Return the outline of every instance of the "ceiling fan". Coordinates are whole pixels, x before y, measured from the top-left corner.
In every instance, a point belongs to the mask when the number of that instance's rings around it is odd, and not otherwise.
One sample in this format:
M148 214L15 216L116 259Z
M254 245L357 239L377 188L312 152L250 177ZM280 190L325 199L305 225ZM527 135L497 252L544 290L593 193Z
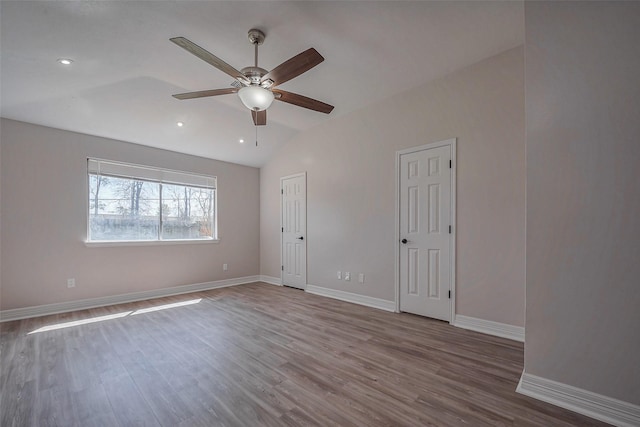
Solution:
M324 59L314 48L310 48L286 61L270 71L258 67L258 46L264 42L266 36L261 30L251 29L248 33L249 40L254 46L255 57L254 66L245 67L240 71L184 37L170 38L172 42L227 74L235 79L230 88L207 90L177 94L172 96L181 100L237 93L243 104L250 109L253 121L256 126L266 125L266 110L271 104L274 99L312 110L328 114L333 110L333 106L305 96L278 89L276 87L300 75L321 63Z

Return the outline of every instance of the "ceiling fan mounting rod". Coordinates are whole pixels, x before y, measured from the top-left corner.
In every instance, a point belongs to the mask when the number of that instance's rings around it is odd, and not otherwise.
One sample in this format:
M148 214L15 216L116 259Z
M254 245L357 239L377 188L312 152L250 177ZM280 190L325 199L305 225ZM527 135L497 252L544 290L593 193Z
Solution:
M250 42L254 45L255 55L255 67L258 68L258 46L264 42L265 38L265 33L257 29L250 29L248 32L248 37Z

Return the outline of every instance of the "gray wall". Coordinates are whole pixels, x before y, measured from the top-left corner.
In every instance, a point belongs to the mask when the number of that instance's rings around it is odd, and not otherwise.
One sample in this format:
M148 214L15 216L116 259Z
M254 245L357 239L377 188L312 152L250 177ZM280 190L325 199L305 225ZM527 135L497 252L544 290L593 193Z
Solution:
M640 3L596 2L527 2L526 7L527 239L527 272L525 372L640 405Z
M516 48L418 88L342 117L337 117L314 129L304 132L285 145L261 171L261 274L280 278L279 177L307 170L308 284L394 301L395 155L398 150L454 137L458 137L457 202L457 313L518 326L524 326L525 267L525 194L523 48ZM366 273L365 283L338 281L336 270Z
M0 120L0 307L2 307L2 276L1 272L3 271L2 262L2 166L1 168L2 162L2 127L4 121Z
M1 186L2 270L1 309L9 309L150 290L259 274L259 169L252 168L96 137L3 119L1 125ZM86 248L87 175L86 157L94 157L214 175L218 177L219 243ZM66 289L66 278L76 278L76 288ZM228 263L229 271L222 272L222 263Z

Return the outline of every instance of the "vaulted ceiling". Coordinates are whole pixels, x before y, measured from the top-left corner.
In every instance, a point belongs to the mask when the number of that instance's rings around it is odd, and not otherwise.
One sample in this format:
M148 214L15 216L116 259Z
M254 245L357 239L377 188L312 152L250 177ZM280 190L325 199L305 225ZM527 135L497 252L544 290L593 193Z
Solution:
M4 1L0 2L1 94L1 117L253 166L263 166L280 146L296 134L331 119L375 103L523 43L525 32L522 2L328 1L225 1L41 1ZM170 96L175 93L229 87L232 78L168 41L172 37L186 37L238 69L253 64L253 48L246 35L251 27L266 32L266 41L260 48L259 65L268 70L312 46L326 59L321 64L279 88L314 98L336 106L330 116L277 101L268 109L268 126L258 127L258 148L255 144L256 131L249 113L235 94L180 101ZM67 67L57 62L60 57L75 61Z

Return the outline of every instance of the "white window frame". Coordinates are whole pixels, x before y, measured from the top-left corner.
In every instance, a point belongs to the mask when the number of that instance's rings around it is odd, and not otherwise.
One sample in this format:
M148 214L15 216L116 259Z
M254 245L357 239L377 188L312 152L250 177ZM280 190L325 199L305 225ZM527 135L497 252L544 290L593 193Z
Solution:
M85 194L86 206L86 234L85 245L89 247L134 246L171 245L180 244L200 244L219 243L218 226L217 177L213 176L129 163L93 158L87 158L87 186ZM154 240L90 240L90 218L91 212L89 198L90 179L92 175L104 176L150 182L159 184L160 198L162 193L162 184L186 186L213 190L213 202L214 206L212 224L214 231L212 238L190 239L162 239L162 211L159 216L159 229L158 238ZM159 207L162 209L162 202Z

